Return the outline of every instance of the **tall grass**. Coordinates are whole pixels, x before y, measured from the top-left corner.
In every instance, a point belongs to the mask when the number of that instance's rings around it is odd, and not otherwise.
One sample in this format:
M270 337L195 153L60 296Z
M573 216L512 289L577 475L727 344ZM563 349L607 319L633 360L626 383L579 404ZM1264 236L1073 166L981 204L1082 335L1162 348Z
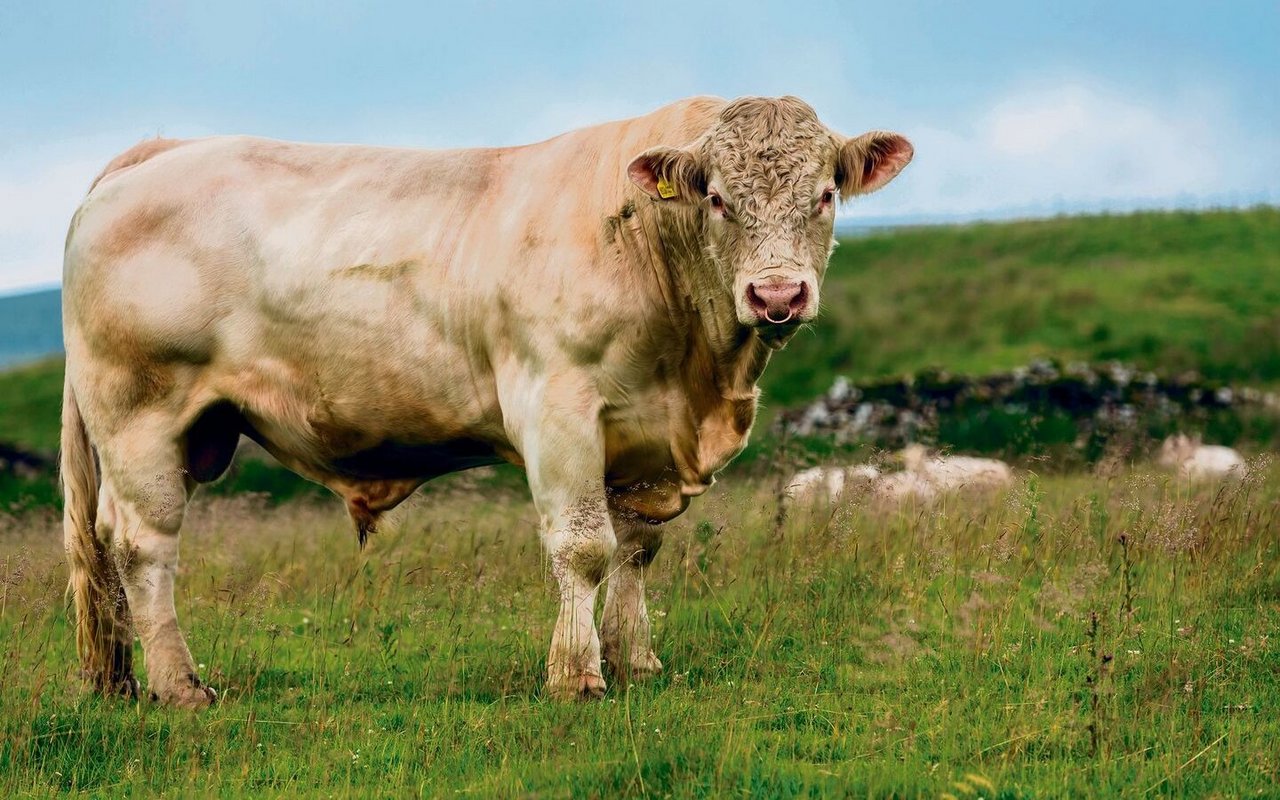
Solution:
M936 796L1246 796L1272 792L1280 775L1280 639L1280 470L1257 464L1245 482L1194 489L1142 471L1024 478L1006 495L878 516L858 497L840 507L790 515L776 531L772 480L726 482L674 524L650 576L656 647L667 672L629 691L614 682L603 702L561 706L544 698L540 686L556 601L537 539L535 513L519 492L479 493L451 478L417 498L362 554L338 506L297 501L271 508L256 496L205 499L194 506L184 536L179 611L206 677L223 692L221 704L199 715L83 695L76 687L55 518L43 510L5 519L0 545L0 795L17 796L82 791L97 795L469 794L483 796Z

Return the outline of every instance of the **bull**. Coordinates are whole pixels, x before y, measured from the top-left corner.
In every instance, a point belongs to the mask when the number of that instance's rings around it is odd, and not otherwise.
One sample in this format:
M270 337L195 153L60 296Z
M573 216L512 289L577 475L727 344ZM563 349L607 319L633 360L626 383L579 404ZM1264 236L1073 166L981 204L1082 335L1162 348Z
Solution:
M900 135L875 131L848 139L826 128L806 103L785 98L688 99L633 119L586 128L526 147L437 151L293 143L246 137L146 141L116 158L96 180L71 221L64 261L65 382L61 442L65 540L75 604L77 651L87 679L102 693L138 693L132 665L133 638L141 640L150 698L163 704L202 708L217 696L201 679L179 626L173 599L180 529L192 492L227 469L241 436L254 440L287 467L341 496L362 542L381 516L434 476L507 460L525 469L560 602L547 663L547 690L558 699L601 695L605 689L601 658L634 679L658 672L645 601L645 571L662 544L662 524L681 514L746 443L757 410L758 379L770 356L817 316L838 201L882 188L912 159L912 146ZM597 591L607 583L600 629L594 619Z

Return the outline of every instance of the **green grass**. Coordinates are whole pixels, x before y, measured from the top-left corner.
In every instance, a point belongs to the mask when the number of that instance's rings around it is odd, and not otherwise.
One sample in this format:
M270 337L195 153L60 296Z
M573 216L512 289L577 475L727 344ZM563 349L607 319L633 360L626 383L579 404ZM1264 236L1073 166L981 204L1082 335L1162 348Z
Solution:
M58 447L63 380L63 365L60 357L0 372L0 441L51 455Z
M80 694L75 684L57 521L44 511L6 520L0 543L0 675L0 796L49 796L67 790L98 796L446 795L560 797L847 796L1068 797L1273 795L1280 776L1280 542L1280 471L1264 466L1244 485L1190 490L1144 473L1024 479L1006 498L951 502L938 512L879 518L856 501L833 514L799 515L774 537L769 477L723 484L674 524L650 576L650 600L663 676L626 691L614 681L602 702L560 705L541 696L543 664L556 608L530 505L517 493L480 497L454 477L421 496L360 555L339 504L267 506L256 497L206 499L195 504L184 535L178 604L196 658L224 699L200 715Z

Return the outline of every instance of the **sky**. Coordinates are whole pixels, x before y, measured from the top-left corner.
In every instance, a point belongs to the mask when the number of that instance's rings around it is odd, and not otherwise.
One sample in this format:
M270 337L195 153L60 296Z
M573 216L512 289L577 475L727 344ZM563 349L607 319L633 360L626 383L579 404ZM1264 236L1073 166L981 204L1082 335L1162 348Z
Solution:
M1153 208L1280 204L1280 5L1275 0L1218 2L1035 2L1031 0L783 2L501 3L137 0L131 3L0 0L0 294L58 284L67 223L92 178L112 156L144 137L245 133L289 139L430 147L507 145L539 140L579 126L639 114L681 97L795 94L810 102L829 126L849 136L872 129L898 130L915 143L916 161L887 189L844 206L845 223L987 219Z

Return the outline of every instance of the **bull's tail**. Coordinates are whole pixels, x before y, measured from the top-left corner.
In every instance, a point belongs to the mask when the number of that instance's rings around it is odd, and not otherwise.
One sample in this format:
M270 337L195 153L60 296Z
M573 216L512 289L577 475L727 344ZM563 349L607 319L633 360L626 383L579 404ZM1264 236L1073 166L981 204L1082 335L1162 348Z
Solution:
M64 505L64 541L70 573L69 590L73 594L76 616L76 645L84 676L99 692L137 691L132 674L132 643L126 599L111 554L96 535L98 504L98 476L92 447L69 378L65 379L62 415L60 468Z

